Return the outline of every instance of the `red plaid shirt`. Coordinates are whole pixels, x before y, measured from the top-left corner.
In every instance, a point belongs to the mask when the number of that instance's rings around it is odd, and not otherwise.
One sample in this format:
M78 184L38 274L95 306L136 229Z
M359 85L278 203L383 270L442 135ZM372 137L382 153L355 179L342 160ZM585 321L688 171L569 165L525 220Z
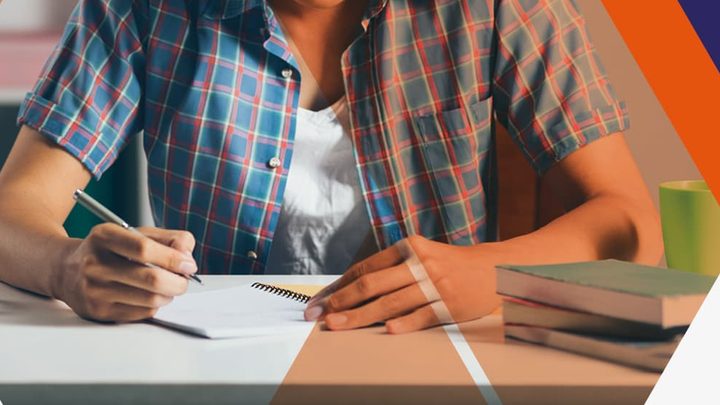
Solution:
M190 230L199 241L195 255L203 271L215 273L262 272L272 243L292 154L300 81L298 66L270 7L263 0L82 0L33 92L28 95L18 121L40 131L82 161L99 178L131 136L143 130L153 213L158 226ZM382 249L413 233L452 244L474 244L496 238L494 119L505 126L539 174L587 143L628 127L625 109L615 97L587 35L582 18L572 0L438 0L432 1L374 0L363 20L364 31L342 56L357 167L376 241ZM267 164L274 158L280 159L280 166Z

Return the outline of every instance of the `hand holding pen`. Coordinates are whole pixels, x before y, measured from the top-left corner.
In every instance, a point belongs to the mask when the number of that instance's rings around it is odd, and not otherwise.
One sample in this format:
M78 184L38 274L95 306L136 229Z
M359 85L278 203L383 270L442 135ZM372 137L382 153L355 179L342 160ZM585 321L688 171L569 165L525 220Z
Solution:
M140 320L152 317L158 309L186 291L190 278L200 281L195 275L197 266L191 254L195 241L189 232L146 227L136 230L78 189L74 196L84 206L107 222L94 227L84 240L75 240L61 270L57 274L57 291L53 291L53 295L63 300L79 315L93 320L126 322Z
M78 189L73 196L80 204L106 223L113 223L140 236L145 236L139 231L133 227L95 199ZM196 267L192 268L190 262L180 262L180 270L187 274L189 278L201 284L201 281L194 273L197 269ZM148 261L140 261L139 263L143 264L149 267L162 270L167 269ZM190 256L192 252L187 252ZM133 260L130 256L129 260ZM189 273L191 270L193 273ZM169 267L172 268L171 264Z

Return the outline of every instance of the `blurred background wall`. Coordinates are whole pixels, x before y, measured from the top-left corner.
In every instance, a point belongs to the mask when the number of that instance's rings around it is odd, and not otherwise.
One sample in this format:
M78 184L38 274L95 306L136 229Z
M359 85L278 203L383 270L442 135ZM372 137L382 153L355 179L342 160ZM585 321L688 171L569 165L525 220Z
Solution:
M7 32L23 32L27 33L46 32L56 32L62 30L67 18L76 2L76 0L4 0L2 6L2 13L0 13L0 30Z

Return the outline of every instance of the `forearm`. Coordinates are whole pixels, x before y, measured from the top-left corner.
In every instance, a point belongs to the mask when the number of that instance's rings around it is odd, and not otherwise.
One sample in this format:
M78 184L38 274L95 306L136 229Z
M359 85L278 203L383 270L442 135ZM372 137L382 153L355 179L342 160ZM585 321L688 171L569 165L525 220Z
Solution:
M61 225L54 223L51 217L41 212L37 212L27 204L8 201L6 197L0 200L0 264L0 281L46 296L54 296L55 277L62 271L63 262L69 253L80 241L69 238Z
M476 248L481 257L489 258L493 263L532 264L598 260L612 258L654 265L659 261L662 253L661 233L657 213L649 201L634 201L621 196L601 195L591 199L537 231L505 241L478 245Z
M75 189L82 188L89 182L91 175L78 160L47 139L36 130L23 126L8 158L0 172L0 264L0 281L44 295L58 297L53 291L53 277L62 275L68 253L80 244L80 240L69 238L62 225L74 203L71 196Z

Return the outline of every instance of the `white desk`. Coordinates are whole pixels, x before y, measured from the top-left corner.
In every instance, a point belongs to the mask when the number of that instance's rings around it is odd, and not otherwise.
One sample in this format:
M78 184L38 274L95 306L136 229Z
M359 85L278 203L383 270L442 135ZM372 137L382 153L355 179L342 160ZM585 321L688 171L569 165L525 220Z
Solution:
M31 295L0 284L0 400L9 405L28 403L76 404L93 403L212 403L333 403L483 403L489 385L505 404L524 403L572 404L643 403L659 375L543 347L504 339L500 313L460 325L453 333L440 327L400 336L387 335L381 326L343 332L326 332L316 328L307 336L220 340L214 341L190 336L149 324L103 325L81 320L61 303ZM335 277L241 276L203 276L207 288L229 287L255 281L283 284L328 284ZM484 383L478 381L478 369L483 375ZM461 337L465 348L454 343Z
M121 402L153 401L163 399L165 403L197 403L201 400L211 403L236 402L240 398L249 403L265 403L269 402L303 344L307 336L237 339L215 341L186 335L151 324L103 325L79 319L64 303L30 295L0 283L0 400L7 405L19 403L74 403ZM251 280L281 284L329 284L335 276L259 276ZM250 278L242 276L203 276L204 289L234 286L249 282Z

